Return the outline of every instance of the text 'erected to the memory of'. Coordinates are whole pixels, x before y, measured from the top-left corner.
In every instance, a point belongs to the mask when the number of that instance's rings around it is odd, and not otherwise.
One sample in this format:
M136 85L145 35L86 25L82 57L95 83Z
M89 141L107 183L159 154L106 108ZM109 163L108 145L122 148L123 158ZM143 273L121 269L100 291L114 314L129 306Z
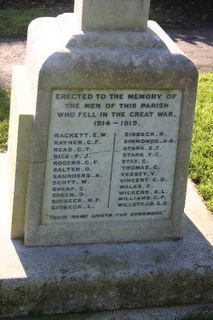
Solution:
M42 224L63 223L82 221L137 220L144 218L169 216L171 209L177 147L179 122L182 94L182 90L53 90L52 95L52 101L47 154L43 203L41 220Z

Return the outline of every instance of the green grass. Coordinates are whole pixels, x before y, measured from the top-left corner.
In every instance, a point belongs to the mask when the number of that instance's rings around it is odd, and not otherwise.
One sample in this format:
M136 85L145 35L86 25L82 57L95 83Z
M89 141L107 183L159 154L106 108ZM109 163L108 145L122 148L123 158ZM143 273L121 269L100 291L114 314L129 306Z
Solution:
M213 213L213 145L213 73L200 74L198 93L196 110L195 117L193 138L191 159L189 169L191 180L196 183L198 190L204 199L209 208Z
M4 151L6 148L6 147L8 132L9 107L10 101L10 90L8 89L2 88L4 89L0 89L0 152Z
M21 9L13 8L10 8L6 9L0 10L0 37L26 37L28 25L34 19L38 17L47 16L56 16L57 14L56 10L45 8L25 8Z

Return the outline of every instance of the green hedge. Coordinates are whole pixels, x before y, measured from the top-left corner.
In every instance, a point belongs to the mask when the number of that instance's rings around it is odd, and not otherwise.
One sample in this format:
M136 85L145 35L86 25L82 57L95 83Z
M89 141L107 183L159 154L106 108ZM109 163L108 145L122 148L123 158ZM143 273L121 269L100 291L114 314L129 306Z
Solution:
M54 0L15 0L17 1L11 0L0 0L0 4L3 9L6 8L30 8L39 6L43 6L50 7L59 4L59 3L63 5L68 3L70 4L75 1L73 0L60 0L62 1Z
M185 15L191 16L192 14L196 17L205 15L207 20L212 21L213 15L213 1L211 0L151 0L151 4L153 8L157 6L163 8L167 10L171 10L171 8L181 11L182 14Z
M210 0L151 0L151 3L156 5L160 5L168 8L172 6L180 7L178 6L180 6L187 9L193 8L202 9L206 10L207 6L208 8L212 8L212 1Z

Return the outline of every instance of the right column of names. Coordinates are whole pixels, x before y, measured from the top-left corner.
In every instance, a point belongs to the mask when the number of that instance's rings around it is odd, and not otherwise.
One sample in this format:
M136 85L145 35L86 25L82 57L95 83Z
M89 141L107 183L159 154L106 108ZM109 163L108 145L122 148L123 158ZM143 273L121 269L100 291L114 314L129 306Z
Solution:
M155 103L143 102L138 105L141 111L129 111L128 118L134 121L140 122L140 126L132 127L123 132L123 139L118 141L117 148L122 144L122 153L120 156L120 172L117 185L114 189L117 199L113 199L117 202L118 211L117 215L132 217L148 216L165 215L169 215L172 203L173 182L174 180L176 155L178 139L179 121L181 102L181 92L177 93L164 94L162 106L160 101L155 101ZM116 185L115 180L112 184ZM156 98L159 95L155 93Z

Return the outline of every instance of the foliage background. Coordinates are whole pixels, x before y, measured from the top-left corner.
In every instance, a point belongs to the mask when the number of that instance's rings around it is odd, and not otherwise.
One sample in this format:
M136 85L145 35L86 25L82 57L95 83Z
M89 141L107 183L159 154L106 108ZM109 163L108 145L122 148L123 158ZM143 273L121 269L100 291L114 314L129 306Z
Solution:
M184 16L190 18L190 22L194 20L194 24L198 20L197 22L202 21L208 21L211 23L213 20L213 0L151 0L151 7L154 11L156 7L167 11L172 12L178 16ZM61 1L53 0L15 0L17 1L11 0L1 0L3 7L18 7L29 8L37 6L46 6L50 7L51 6L67 4L72 6L75 0L59 0Z
M17 37L26 37L26 29L30 21L39 16L56 16L61 13L66 12L71 12L73 9L74 0L15 0L0 0L0 35L6 37L10 36ZM162 27L173 28L190 28L206 26L211 26L213 19L213 0L151 0L150 19L157 21Z
M213 0L151 0L151 15L154 15L154 19L159 21L165 27L165 22L173 27L179 27L181 26L189 28L194 28L195 26L199 26L203 24L207 25L212 26L213 16ZM164 18L161 22L155 14L158 14Z

